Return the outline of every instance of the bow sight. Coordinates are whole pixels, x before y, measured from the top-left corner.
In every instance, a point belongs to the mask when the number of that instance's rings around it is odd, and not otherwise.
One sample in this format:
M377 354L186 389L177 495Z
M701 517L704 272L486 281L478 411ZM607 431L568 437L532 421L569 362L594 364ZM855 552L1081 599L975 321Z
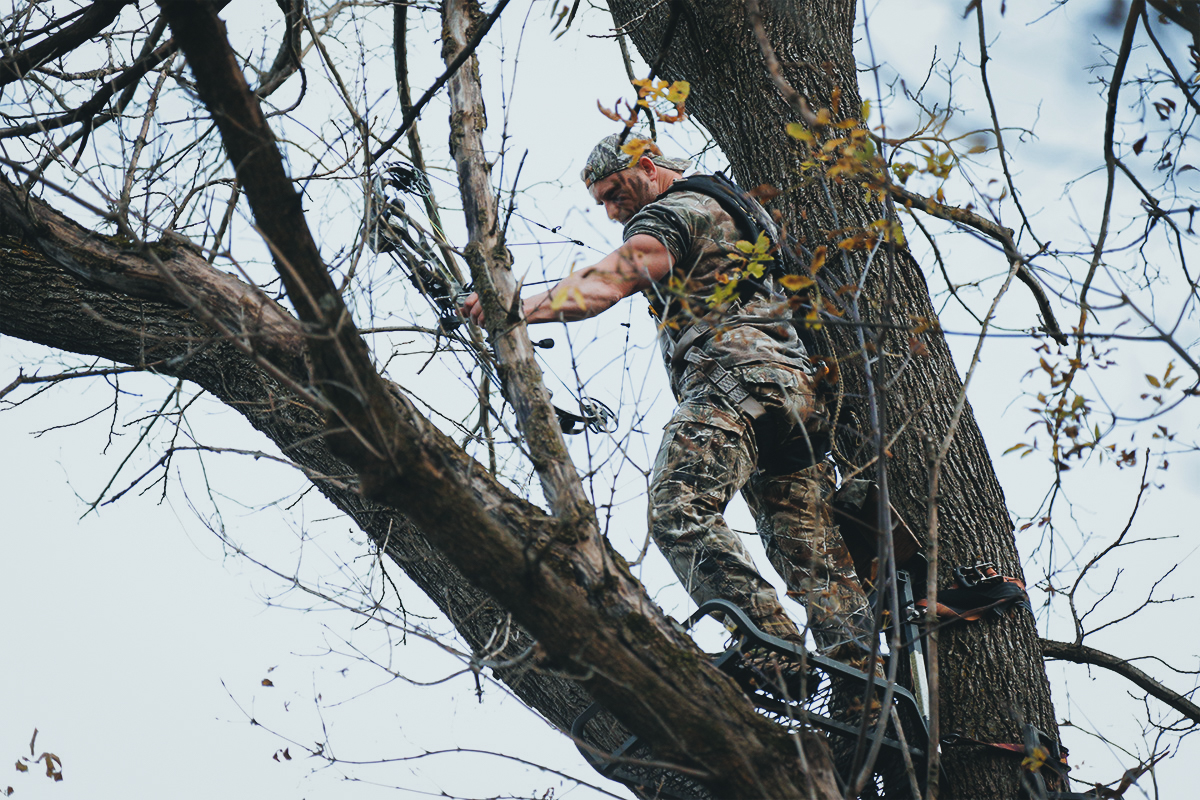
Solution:
M574 414L554 406L561 430L565 435L577 434L586 429L596 433L612 433L616 431L618 426L618 419L615 413L603 403L592 398L583 397L579 398L580 414Z

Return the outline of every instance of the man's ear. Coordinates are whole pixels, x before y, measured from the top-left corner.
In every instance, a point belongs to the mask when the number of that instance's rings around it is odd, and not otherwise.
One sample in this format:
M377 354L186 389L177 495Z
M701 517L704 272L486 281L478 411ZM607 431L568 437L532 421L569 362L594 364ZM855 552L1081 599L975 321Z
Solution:
M652 180L657 177L658 166L647 156L643 155L638 159L637 166L641 172Z

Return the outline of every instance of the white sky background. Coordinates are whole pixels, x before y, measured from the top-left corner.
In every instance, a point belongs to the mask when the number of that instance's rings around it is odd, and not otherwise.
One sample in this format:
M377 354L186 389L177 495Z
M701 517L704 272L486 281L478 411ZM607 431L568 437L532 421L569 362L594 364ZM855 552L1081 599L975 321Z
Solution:
M11 784L18 798L264 796L305 798L533 795L598 796L549 774L486 756L447 755L385 766L324 768L265 727L305 745L327 739L338 756L352 761L402 757L445 748L494 749L601 783L565 740L489 683L480 705L469 674L434 687L414 687L355 656L352 645L411 680L433 681L461 670L462 663L414 636L398 647L376 626L299 591L229 550L207 524L286 576L296 574L332 595L362 579L376 598L382 589L360 532L313 494L293 506L306 483L287 467L239 455L209 455L178 458L165 501L159 486L84 516L88 502L99 494L172 384L162 378L122 377L116 437L108 444L111 410L81 425L34 436L31 432L81 419L106 408L114 393L104 383L75 381L1 417L0 504L0 791ZM551 38L548 4L536 3L530 13L518 61L513 62L527 6L513 5L481 50L493 143L504 125L500 78L509 104L505 190L525 149L518 212L588 245L530 245L559 238L515 217L510 227L518 268L531 282L592 260L620 237L576 181L590 144L614 127L594 109L629 93L615 43L586 37L611 25L605 14L585 8L567 36ZM1082 67L1100 62L1093 35L1112 46L1120 35L1097 22L1104 3L1075 1L1030 26L1051 4L990 15L992 84L1003 122L1036 130L1036 141L1015 149L1014 168L1039 234L1061 248L1084 242L1098 217L1102 175L1063 187L1101 164L1103 101ZM570 331L586 390L621 411L622 434L643 414L614 498L610 472L593 483L597 504L616 503L609 531L616 548L633 558L644 543L644 477L671 401L650 343L651 326L636 300ZM1030 339L989 340L970 396L1016 518L1035 514L1050 475L1042 455L999 457L1009 445L1028 440L1029 397L1045 384L1020 378L1037 363ZM973 65L977 58L974 23L942 3L883 0L869 10L876 59L915 86L924 78L935 49L945 65L963 41L954 94L966 113L952 124L963 132L988 124ZM1135 529L1143 536L1178 533L1182 539L1128 550L1112 615L1141 598L1164 564L1182 566L1158 591L1187 595L1197 560L1191 515L1200 485L1196 457L1182 455L1157 477ZM1121 746L1145 753L1124 684L1098 671L1050 666L1059 718L1117 738ZM1140 472L1105 465L1069 473L1066 490L1078 505L1057 524L1097 537L1083 552L1118 533L1131 508ZM1160 606L1093 643L1123 656L1154 652L1181 668L1197 668L1196 627L1176 608ZM354 185L313 184L309 215L327 253L350 246L361 208ZM981 313L1001 283L1003 258L960 234L938 240L955 282L985 281L965 298ZM471 399L459 381L418 356L400 356L389 365L391 376L451 416L465 414ZM1121 368L1095 377L1127 414L1138 406L1144 373L1161 374L1171 355L1161 346L1129 344L1115 354ZM203 400L189 411L192 436L208 445L273 450L236 415ZM370 97L391 84L388 10L374 10L363 25ZM1108 781L1133 762L1069 728L1062 732L1080 771ZM533 333L559 342L545 354L557 402L569 408L575 386L564 328L545 325ZM4 777L5 764L25 755L35 726L38 750L61 755L67 780L56 785L36 771ZM404 281L393 279L375 299L370 324L393 324L421 306ZM642 576L669 613L681 618L691 610L652 547ZM1197 745L1188 739L1184 754L1158 769L1162 798L1187 796ZM417 95L441 72L433 15L414 15L427 29L411 82ZM430 162L445 160L446 104L443 96L421 118ZM250 43L276 15L273 3L226 14L235 35ZM0 339L0 385L46 352L8 338ZM449 623L428 617L431 606L391 568L413 625L444 634ZM1027 290L1015 284L1001 306L1001 324L1026 329L1036 321ZM341 111L310 75L312 127ZM946 288L914 227L905 224L938 301ZM612 446L596 437L573 441L578 464L604 460ZM914 122L902 103L884 106L893 136ZM114 483L124 487L158 458L141 452ZM458 205L447 173L434 171L435 189L446 207ZM377 354L420 349L411 340L374 338ZM973 330L951 300L942 316L948 331ZM1196 684L1149 662L1142 666L1181 691ZM1164 277L1156 309L1167 318L1178 296ZM391 93L375 109L382 130L395 124ZM1197 428L1195 411L1164 423L1188 436ZM952 336L960 367L966 365L975 339ZM1042 619L1052 638L1071 638L1059 619ZM985 184L995 159L988 153L974 173ZM697 148L698 136L684 129L679 149ZM1033 529L1019 536L1024 552L1037 545ZM1194 350L1196 321L1180 339ZM276 762L271 756L287 746L294 761ZM1114 575L1110 567L1095 582L1102 589ZM622 356L626 335L639 346ZM753 527L742 511L734 526ZM875 94L864 74L863 97ZM1001 221L1016 227L1008 206Z

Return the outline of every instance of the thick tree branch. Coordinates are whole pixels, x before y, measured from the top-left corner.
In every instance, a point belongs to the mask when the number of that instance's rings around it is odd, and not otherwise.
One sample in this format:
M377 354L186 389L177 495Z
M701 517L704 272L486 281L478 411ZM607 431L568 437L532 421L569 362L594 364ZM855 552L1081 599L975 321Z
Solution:
M809 776L799 774L793 739L759 716L731 679L714 669L686 636L679 633L656 607L616 553L597 537L565 543L555 527L522 537L478 502L457 479L449 462L381 380L321 260L269 128L238 67L221 22L208 6L176 0L162 0L160 6L191 66L200 95L214 117L264 237L273 250L278 271L303 322L316 385L336 412L329 417L329 445L356 470L365 495L405 510L464 573L503 604L536 637L553 660L584 675L580 681L620 719L649 742L662 759L706 772L713 790L726 797L773 797L836 796L836 787L824 743L810 734L800 734L811 749ZM456 517L452 532L444 520Z
M1042 639L1042 645L1045 658L1103 667L1127 679L1146 692L1194 722L1200 725L1200 706L1190 700L1185 696L1172 690L1133 665L1128 661L1085 645Z
M353 471L330 453L320 432L322 411L304 394L295 394L287 387L309 383L301 325L253 287L211 267L200 254L188 247L155 245L161 260L180 280L169 286L149 261L91 233L35 199L22 204L6 188L0 196L0 333L67 351L86 354L193 381L243 416L309 474L334 478L314 481L327 498L355 520L441 609L480 656L499 661L514 659L534 643L489 597L470 584L409 520L392 509L364 500L353 483ZM540 512L508 491L431 425L427 432L482 507L494 509L497 519L511 525L539 525ZM564 730L592 700L570 681L523 667L496 673L526 702ZM212 317L235 331L252 352L216 336L186 310L188 299L201 297ZM500 653L485 650L496 629L510 631L509 647ZM268 359L285 375L281 383L259 366ZM627 734L615 729L604 743L614 748ZM175 298L178 284L189 293L184 303ZM48 260L41 250L60 254L56 264Z
M576 537L596 537L595 514L569 455L524 323L514 311L520 307L520 291L511 271L512 260L504 242L483 139L486 120L477 59L472 55L453 73L448 86L451 103L451 150L456 163L469 238L464 253L483 303L486 324L495 350L503 389L513 408L550 508L563 524L563 534ZM444 57L449 65L458 61L458 55L470 46L470 30L481 13L475 0L451 0L444 4Z

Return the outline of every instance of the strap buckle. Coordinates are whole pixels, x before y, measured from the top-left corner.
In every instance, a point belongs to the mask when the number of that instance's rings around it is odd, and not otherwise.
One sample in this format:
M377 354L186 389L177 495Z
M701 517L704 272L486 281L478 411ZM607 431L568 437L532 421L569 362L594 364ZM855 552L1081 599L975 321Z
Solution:
M997 570L993 562L987 561L980 561L973 564L961 565L952 571L960 587L969 589L1003 582L1003 577Z

